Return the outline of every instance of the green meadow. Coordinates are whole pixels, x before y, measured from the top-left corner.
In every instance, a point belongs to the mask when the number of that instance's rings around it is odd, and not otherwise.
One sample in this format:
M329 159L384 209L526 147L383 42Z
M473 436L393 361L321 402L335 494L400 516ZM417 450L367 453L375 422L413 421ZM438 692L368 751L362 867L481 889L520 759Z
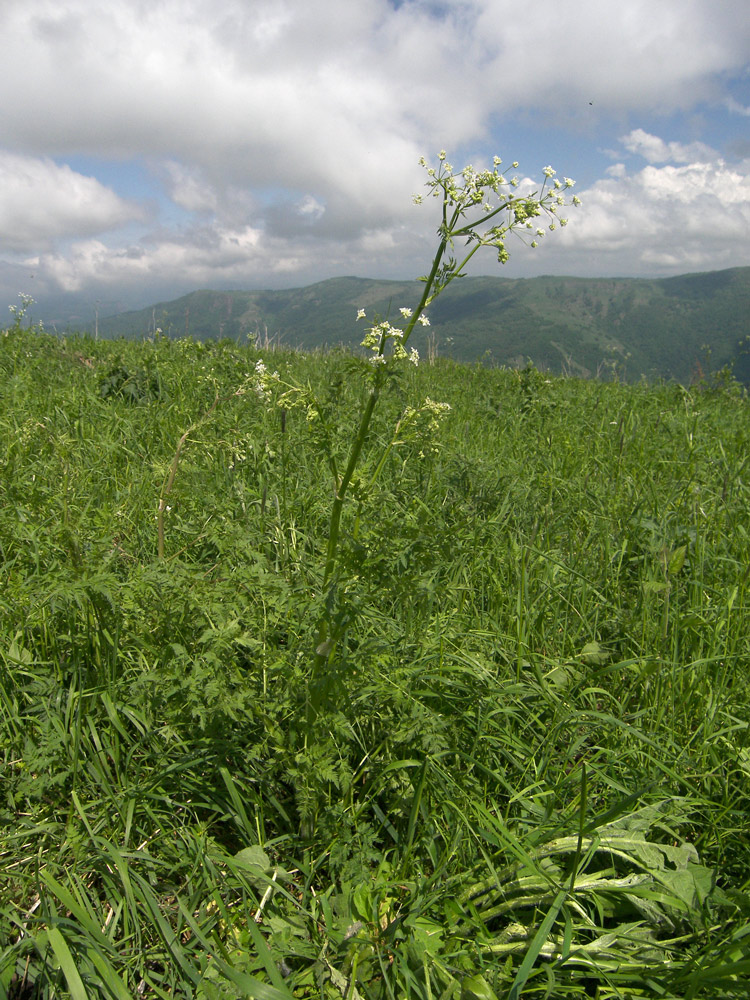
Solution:
M750 413L747 394L726 375L691 386L588 380L434 359L402 366L384 386L342 514L335 573L326 565L333 496L330 454L346 454L362 410L367 362L344 350L306 353L161 338L143 343L52 336L17 323L0 337L0 749L0 995L14 1000L167 998L289 1000L515 1000L519 998L747 998L750 979L750 471ZM316 412L272 405L249 385L259 360L316 397ZM421 409L426 399L450 404L438 422ZM410 406L424 416L394 434ZM336 641L319 641L322 619Z

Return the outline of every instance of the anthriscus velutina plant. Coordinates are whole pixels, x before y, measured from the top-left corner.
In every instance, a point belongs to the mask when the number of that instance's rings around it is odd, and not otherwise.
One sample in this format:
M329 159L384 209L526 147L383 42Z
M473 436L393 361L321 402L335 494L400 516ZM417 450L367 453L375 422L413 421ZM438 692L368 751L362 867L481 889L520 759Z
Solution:
M18 297L21 301L20 306L10 305L9 310L13 318L13 322L10 328L5 330L5 336L12 332L18 332L23 328L25 324L41 333L43 328L41 322L34 326L31 325L29 314L31 307L35 302L32 296L25 293L19 293Z
M317 427L333 478L333 502L330 518L322 587L325 594L334 583L337 575L342 512L352 487L378 401L393 366L406 363L419 364L418 352L408 344L417 325L429 326L425 310L454 279L464 276L464 268L481 247L493 248L501 265L509 259L507 240L511 233L531 237L529 244L533 249L544 234L568 223L559 213L568 203L564 194L575 183L567 177L560 181L551 167L544 168L542 186L532 193L520 193L518 177L507 179L500 171L502 160L495 156L492 169L478 170L469 165L457 173L447 160L445 151L439 153L437 167L430 167L423 157L419 162L427 171L428 195L415 195L414 200L418 205L431 196L441 202L441 220L437 229L438 243L429 272L420 279L425 285L417 307L399 309L402 325L396 327L387 320L376 319L366 332L361 345L370 352L366 375L367 391L358 424L343 463L334 453L320 406L309 388L286 384L277 373L269 374L262 360L257 367L257 393L268 402L273 396L283 409L304 408L309 423ZM324 668L334 657L338 638L329 609L321 616L316 637L311 691L313 711L325 695ZM427 399L419 407L407 407L386 450L392 447L401 428L414 430L417 424L434 432L449 406ZM366 318L365 309L358 310L357 320ZM578 205L580 200L573 196L571 204ZM382 468L382 459L375 474Z

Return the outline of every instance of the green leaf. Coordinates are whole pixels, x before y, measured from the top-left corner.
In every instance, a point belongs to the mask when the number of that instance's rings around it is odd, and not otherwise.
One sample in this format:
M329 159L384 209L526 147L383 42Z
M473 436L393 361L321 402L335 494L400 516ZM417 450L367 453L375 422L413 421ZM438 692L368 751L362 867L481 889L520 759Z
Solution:
M466 978L462 981L461 990L461 1000L497 1000L497 996L482 975L477 974Z
M611 659L612 653L604 648L597 641L593 641L586 644L583 648L580 655L584 663L594 666L604 665Z
M409 943L410 948L420 959L424 954L434 956L439 954L443 946L443 938L445 930L441 925L426 917L418 916L407 918L404 922L404 926L412 931L412 937Z
M263 871L267 871L272 868L269 856L266 853L259 845L253 845L239 851L234 856L235 861L239 862L242 866L250 869L257 868Z
M538 957L551 931L553 925L568 894L566 890L561 890L556 896L549 910L541 924L522 962L508 995L508 1000L517 1000L524 986L532 971Z
M687 545L682 545L675 549L671 554L668 561L667 570L667 575L672 576L678 574L683 567L685 561L687 550Z
M48 929L47 937L64 975L70 992L71 1000L88 1000L88 994L85 988L68 945L60 931L56 926Z
M268 884L268 874L272 868L270 859L264 850L258 845L253 845L239 851L234 857L233 861L239 867L246 870L250 876L250 880L256 888L265 888Z

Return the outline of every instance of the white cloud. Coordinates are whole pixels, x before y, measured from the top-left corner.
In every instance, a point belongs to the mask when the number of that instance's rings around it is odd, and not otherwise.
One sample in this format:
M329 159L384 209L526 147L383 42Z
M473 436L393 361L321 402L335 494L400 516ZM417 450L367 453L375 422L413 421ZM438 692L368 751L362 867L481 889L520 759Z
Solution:
M733 98L730 97L726 99L726 105L729 111L746 117L750 116L750 106L744 106Z
M615 4L592 0L553 6L543 2L513 5L483 0L475 5L480 11L475 37L485 42L488 56L482 72L488 89L495 88L499 102L514 104L526 99L531 107L547 106L557 115L588 113L589 101L597 108L667 112L692 107L696 102L716 97L716 74L742 71L747 65L750 18L737 16L736 4L718 4L705 0L629 0Z
M49 159L42 159L0 151L0 251L26 252L51 246L58 239L100 233L144 216L141 208L125 201L94 178L81 175L66 165L59 165Z
M641 129L636 129L621 138L621 142L628 151L641 156L650 163L664 163L669 162L682 163L709 162L717 158L717 152L701 142L694 142L687 145L676 142L666 142L660 138L650 134Z
M578 213L571 212L571 224L560 236L556 252L565 255L572 265L572 273L583 256L596 254L600 274L632 274L651 275L693 270L713 270L735 265L738 261L750 260L750 161L731 167L717 157L713 162L695 162L682 165L647 166L630 175L620 163L609 169L610 176L597 182L580 195L583 203Z
M278 0L249 4L244 0L108 0L6 0L0 12L5 67L0 83L0 121L7 141L27 150L62 155L83 149L116 156L149 154L200 166L210 184L278 185L313 191L330 201L332 191L367 214L369 223L394 203L386 196L410 190L416 156L446 143L472 142L486 132L488 116L523 109L546 109L551 118L588 112L588 106L669 111L715 94L715 74L746 65L750 22L711 0L632 0L616 5L586 0L554 9L540 0L522 5L486 0L437 5L415 0L395 8L385 0L324 0ZM28 66L34 65L34 87L27 88Z
M298 203L296 207L299 214L304 218L311 220L315 220L320 219L325 212L325 205L313 196L308 194Z
M172 283L179 287L204 285L207 277L222 281L231 280L246 271L259 257L260 232L249 228L230 231L196 231L188 238L177 239L166 237L147 244L136 244L123 248L110 246L98 239L76 241L66 253L41 254L34 262L43 279L50 279L65 291L76 292L86 287L106 288L115 286L125 289L138 285L149 287Z
M205 225L175 234L163 233L125 246L111 245L100 239L78 240L64 251L46 252L26 259L27 271L34 273L34 288L48 290L58 288L68 293L85 293L89 299L139 301L146 302L173 297L198 287L276 287L280 284L302 285L336 274L371 274L373 259L390 261L379 273L384 277L415 276L415 262L425 252L421 236L404 227L370 229L347 241L328 241L310 237L288 240L249 225L230 225L214 220ZM17 285L22 276L9 278L4 284L6 294L30 287L27 274L24 284ZM326 272L321 276L321 260L326 263Z
M165 176L166 188L171 199L174 203L190 212L208 212L213 211L217 208L218 202L216 191L201 177L200 172L197 168L191 168L175 161L167 160L162 165L162 170Z
M585 193L585 208L527 266L589 271L592 266L632 272L684 253L722 267L727 239L735 239L738 254L745 249L746 169L725 164L705 143L673 141L630 126L630 116L667 114L704 104L744 116L748 109L725 93L722 81L745 70L750 50L750 18L738 18L735 5L706 0L625 0L618 4L587 0L555 7L543 0L514 4L501 0L407 0L399 5L385 0L147 0L3 0L0 9L4 61L0 84L0 137L18 161L36 165L36 178L24 196L17 178L0 197L0 227L5 249L26 254L51 281L74 290L99 285L141 288L236 283L254 286L281 276L302 282L337 273L414 275L430 257L435 228L430 214L410 215L410 197L424 182L416 160L443 147L484 149L491 130L526 114L530 130L569 127L593 134L608 115L618 122L600 145L625 132L614 166ZM165 193L166 213L123 241L111 232L141 212L103 184L54 163L72 156L148 163ZM741 193L731 204L716 193L725 182ZM633 173L627 153L645 158L648 168ZM690 218L700 220L701 235L692 237ZM691 247L674 250L687 233Z

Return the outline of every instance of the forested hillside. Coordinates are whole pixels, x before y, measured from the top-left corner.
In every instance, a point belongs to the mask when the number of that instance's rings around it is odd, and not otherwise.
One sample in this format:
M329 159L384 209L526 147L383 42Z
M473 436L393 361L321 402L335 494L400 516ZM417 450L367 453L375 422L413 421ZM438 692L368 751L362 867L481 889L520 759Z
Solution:
M732 363L737 377L750 382L750 367L744 339L750 334L750 267L653 280L546 277L513 280L495 277L468 277L451 284L429 312L432 327L413 339L419 350L470 362L478 360L518 368L530 360L539 368L591 377L612 375L634 382L642 376L675 379L685 384L711 369ZM395 282L341 276L305 288L277 291L198 291L177 300L99 320L100 335L140 339L159 330L171 337L191 336L198 339L271 340L288 347L357 346L362 335L353 321L359 307L386 317L397 305L416 304L423 287L419 282Z

